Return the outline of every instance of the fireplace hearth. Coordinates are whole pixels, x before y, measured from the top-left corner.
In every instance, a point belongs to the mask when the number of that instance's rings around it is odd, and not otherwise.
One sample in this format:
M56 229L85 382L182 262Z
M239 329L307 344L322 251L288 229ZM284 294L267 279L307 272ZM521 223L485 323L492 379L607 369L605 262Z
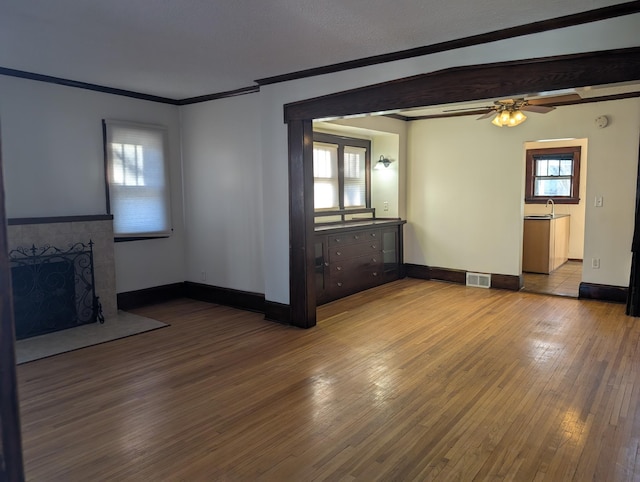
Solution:
M16 338L22 339L98 321L104 322L100 303L95 291L95 281L93 255L93 243L90 239L89 244L75 243L65 250L47 245L38 248L34 245L30 248L16 248L9 253L12 276L12 283Z

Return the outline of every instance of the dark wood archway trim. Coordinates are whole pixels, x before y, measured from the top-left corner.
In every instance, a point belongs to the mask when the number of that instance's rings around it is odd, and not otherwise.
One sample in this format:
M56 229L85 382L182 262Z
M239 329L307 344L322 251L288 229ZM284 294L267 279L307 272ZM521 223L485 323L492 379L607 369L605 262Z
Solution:
M314 256L313 195L313 171L312 160L313 138L312 123L309 119L302 121L292 121L288 123L289 141L289 184L290 188L289 203L290 221L296 218L297 222L290 222L290 279L291 323L302 328L308 328L316 325L316 302L314 276Z
M315 326L315 305L313 267L313 197L312 153L309 144L312 119L467 101L549 90L640 80L640 47L633 48L540 58L454 68L365 87L285 105L284 110L285 120L289 125L290 219L290 301L293 324L304 327Z
M15 339L14 316L12 300L11 274L7 236L7 230L1 149L0 144L0 480L15 481L23 481L24 477L18 397L18 385L15 358Z
M373 85L285 105L285 121L322 118L396 109L423 107L445 103L474 101L487 98L518 95L547 90L553 90L625 81L629 78L636 79L640 66L640 47L578 54L457 67Z

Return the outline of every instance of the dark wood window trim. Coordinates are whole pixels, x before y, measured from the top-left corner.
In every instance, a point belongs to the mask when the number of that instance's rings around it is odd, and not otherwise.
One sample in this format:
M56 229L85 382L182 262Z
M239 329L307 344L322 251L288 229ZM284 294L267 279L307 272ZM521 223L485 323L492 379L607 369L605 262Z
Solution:
M354 138L319 132L314 132L313 137L314 142L320 142L330 144L338 145L338 157L339 205L338 210L347 212L359 209L362 207L349 208L345 208L344 201L344 151L345 147L358 147L366 149L365 160L365 208L371 208L371 141L359 138ZM323 209L316 212L323 212Z
M312 152L312 119L414 107L418 107L494 97L506 97L527 92L534 92L574 87L640 80L640 47L576 54L489 64L460 67L338 93L285 105L284 114L289 136L290 278L291 323L307 329L316 323L313 237L314 233ZM517 79L516 83L504 83L505 78Z
M526 170L525 193L525 203L530 204L544 204L550 199L559 204L578 204L580 200L579 196L580 174L580 166L581 146L575 146L573 147L534 149L528 149L526 152ZM541 156L552 156L557 155L561 156L568 155L572 155L573 167L571 178L571 192L569 196L535 196L534 191L536 178L541 176L536 176L535 172L536 168L536 160Z

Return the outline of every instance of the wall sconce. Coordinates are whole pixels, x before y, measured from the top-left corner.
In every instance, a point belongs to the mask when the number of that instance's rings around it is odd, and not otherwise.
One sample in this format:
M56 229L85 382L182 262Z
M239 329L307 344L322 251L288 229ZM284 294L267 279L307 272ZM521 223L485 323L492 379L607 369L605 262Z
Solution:
M377 162L375 168L378 169L386 168L390 165L392 161L390 159L386 158L382 155L381 155L379 160Z

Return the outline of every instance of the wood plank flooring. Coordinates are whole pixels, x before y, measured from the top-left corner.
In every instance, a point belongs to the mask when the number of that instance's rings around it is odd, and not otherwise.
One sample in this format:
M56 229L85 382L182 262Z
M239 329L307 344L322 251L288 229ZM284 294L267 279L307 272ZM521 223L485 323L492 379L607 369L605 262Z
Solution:
M331 480L417 480L616 481L640 479L640 323L626 316L622 305L462 286L407 278L318 308L318 327L303 330L264 321L261 315L191 300L176 300L134 312L169 323L170 327L18 366L27 480L54 481L140 480L145 481L245 480L290 481Z

